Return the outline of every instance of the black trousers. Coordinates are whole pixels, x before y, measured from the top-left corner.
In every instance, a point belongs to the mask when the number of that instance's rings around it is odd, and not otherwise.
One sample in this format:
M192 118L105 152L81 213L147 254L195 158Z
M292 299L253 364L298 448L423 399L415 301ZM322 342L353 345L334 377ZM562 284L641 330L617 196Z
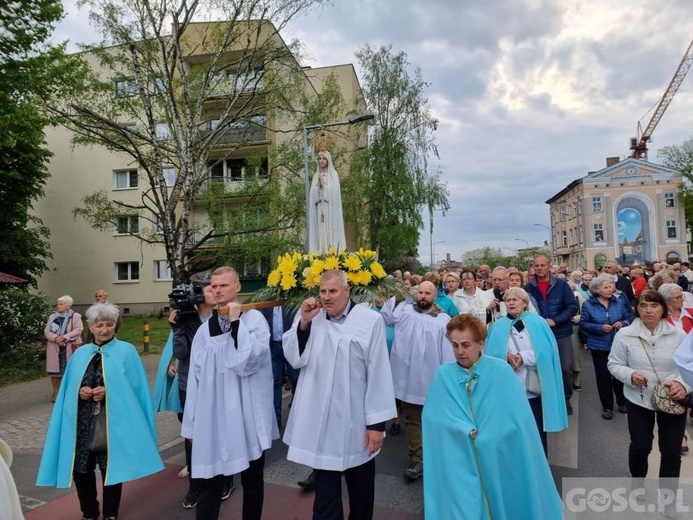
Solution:
M548 459L548 450L547 433L543 429L543 415L542 400L540 396L528 399L533 416L535 420L540 437L543 448L546 456Z
M87 473L83 473L73 472L73 477L77 491L81 511L84 517L97 519L99 516L99 503L97 497L97 489L95 472L93 469ZM122 493L122 483L113 485L103 486L103 517L105 518L118 515L120 502ZM101 476L105 479L105 474ZM90 467L95 467L90 464Z
M313 508L313 520L343 520L342 493L341 478L344 474L349 496L349 520L368 520L373 518L374 501L375 458L361 465L348 469L343 472L315 469L315 496Z
M629 466L632 477L646 478L648 469L648 456L652 449L654 424L656 419L658 429L659 449L661 456L659 478L678 478L680 473L681 459L681 444L685 430L686 414L677 415L651 410L634 404L628 400L627 405L628 426L630 435L629 458Z
M243 488L242 520L260 520L262 515L264 496L264 470L265 456L264 451L260 458L249 462L249 467L241 473L241 483ZM224 479L224 475L218 475L209 479L195 479L200 481L200 493L196 510L196 520L218 520Z
M590 350L593 361L598 392L603 410L614 410L614 393L616 397L616 403L619 407L627 403L624 395L624 384L612 376L607 367L609 351L594 350Z

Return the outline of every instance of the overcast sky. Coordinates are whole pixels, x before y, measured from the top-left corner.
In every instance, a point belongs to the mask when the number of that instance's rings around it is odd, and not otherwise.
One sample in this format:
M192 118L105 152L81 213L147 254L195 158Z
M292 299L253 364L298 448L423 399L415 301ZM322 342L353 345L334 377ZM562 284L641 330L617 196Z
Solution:
M431 84L427 92L433 115L441 121L436 135L444 181L449 185L451 210L444 216L436 212L433 241L437 261L447 252L458 261L465 251L485 246L515 249L548 241L550 232L536 224L549 225L549 211L545 201L575 179L605 167L605 157L628 155L629 137L635 136L638 119L645 127L693 37L690 0L629 0L495 0L489 3L470 0L337 0L333 4L294 21L283 34L286 41L297 37L304 42L308 58L306 65L321 66L355 62L354 52L364 44L393 46L393 52L407 52L411 65L420 67L425 80ZM654 133L650 149L650 160L658 163L657 148L680 143L693 134L693 73L685 80ZM77 10L72 0L65 0L68 15L56 33L56 39L77 42L93 41L85 12ZM419 251L423 263L430 262L429 227L423 229Z

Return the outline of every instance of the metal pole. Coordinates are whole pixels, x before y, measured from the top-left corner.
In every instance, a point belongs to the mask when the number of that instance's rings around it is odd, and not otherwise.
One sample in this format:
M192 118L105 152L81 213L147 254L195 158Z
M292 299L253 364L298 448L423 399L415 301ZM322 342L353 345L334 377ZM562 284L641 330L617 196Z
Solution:
M433 267L434 260L433 241L433 210L430 210L430 262L431 270Z
M308 129L304 124L303 129L304 164L305 199L306 215L306 253L310 253L310 187L309 176L308 153Z
M145 320L144 322L143 320L143 352L147 353L148 351L149 353L149 343L150 339L149 335L150 327L149 322Z

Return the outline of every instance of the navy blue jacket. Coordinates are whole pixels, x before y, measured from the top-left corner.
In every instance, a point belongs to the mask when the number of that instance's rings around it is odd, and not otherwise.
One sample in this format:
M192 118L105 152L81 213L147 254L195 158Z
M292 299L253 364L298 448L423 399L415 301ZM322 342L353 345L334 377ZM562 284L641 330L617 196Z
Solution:
M602 328L604 324L613 324L620 321L624 327L628 326L632 323L634 316L630 306L625 296L618 297L612 296L609 302L608 307L604 307L596 295L592 295L589 299L584 302L581 310L580 327L587 335L587 345L590 350L610 351L613 340L617 331L613 331L609 333L605 333Z
M525 285L525 289L532 298L533 296L537 304L537 310L538 314L545 318L550 318L555 322L555 326L551 328L556 338L559 338L571 336L573 331L572 318L578 313L578 306L576 298L566 281L550 275L549 287L548 287L546 300L545 301L537 285L535 276Z

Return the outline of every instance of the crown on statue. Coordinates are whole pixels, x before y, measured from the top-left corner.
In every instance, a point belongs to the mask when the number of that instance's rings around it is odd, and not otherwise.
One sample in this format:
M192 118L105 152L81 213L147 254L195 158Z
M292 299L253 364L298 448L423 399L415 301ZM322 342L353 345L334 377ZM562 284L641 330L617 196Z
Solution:
M314 138L314 144L315 148L319 151L326 151L330 149L332 145L333 141L332 137L325 129L318 131Z

